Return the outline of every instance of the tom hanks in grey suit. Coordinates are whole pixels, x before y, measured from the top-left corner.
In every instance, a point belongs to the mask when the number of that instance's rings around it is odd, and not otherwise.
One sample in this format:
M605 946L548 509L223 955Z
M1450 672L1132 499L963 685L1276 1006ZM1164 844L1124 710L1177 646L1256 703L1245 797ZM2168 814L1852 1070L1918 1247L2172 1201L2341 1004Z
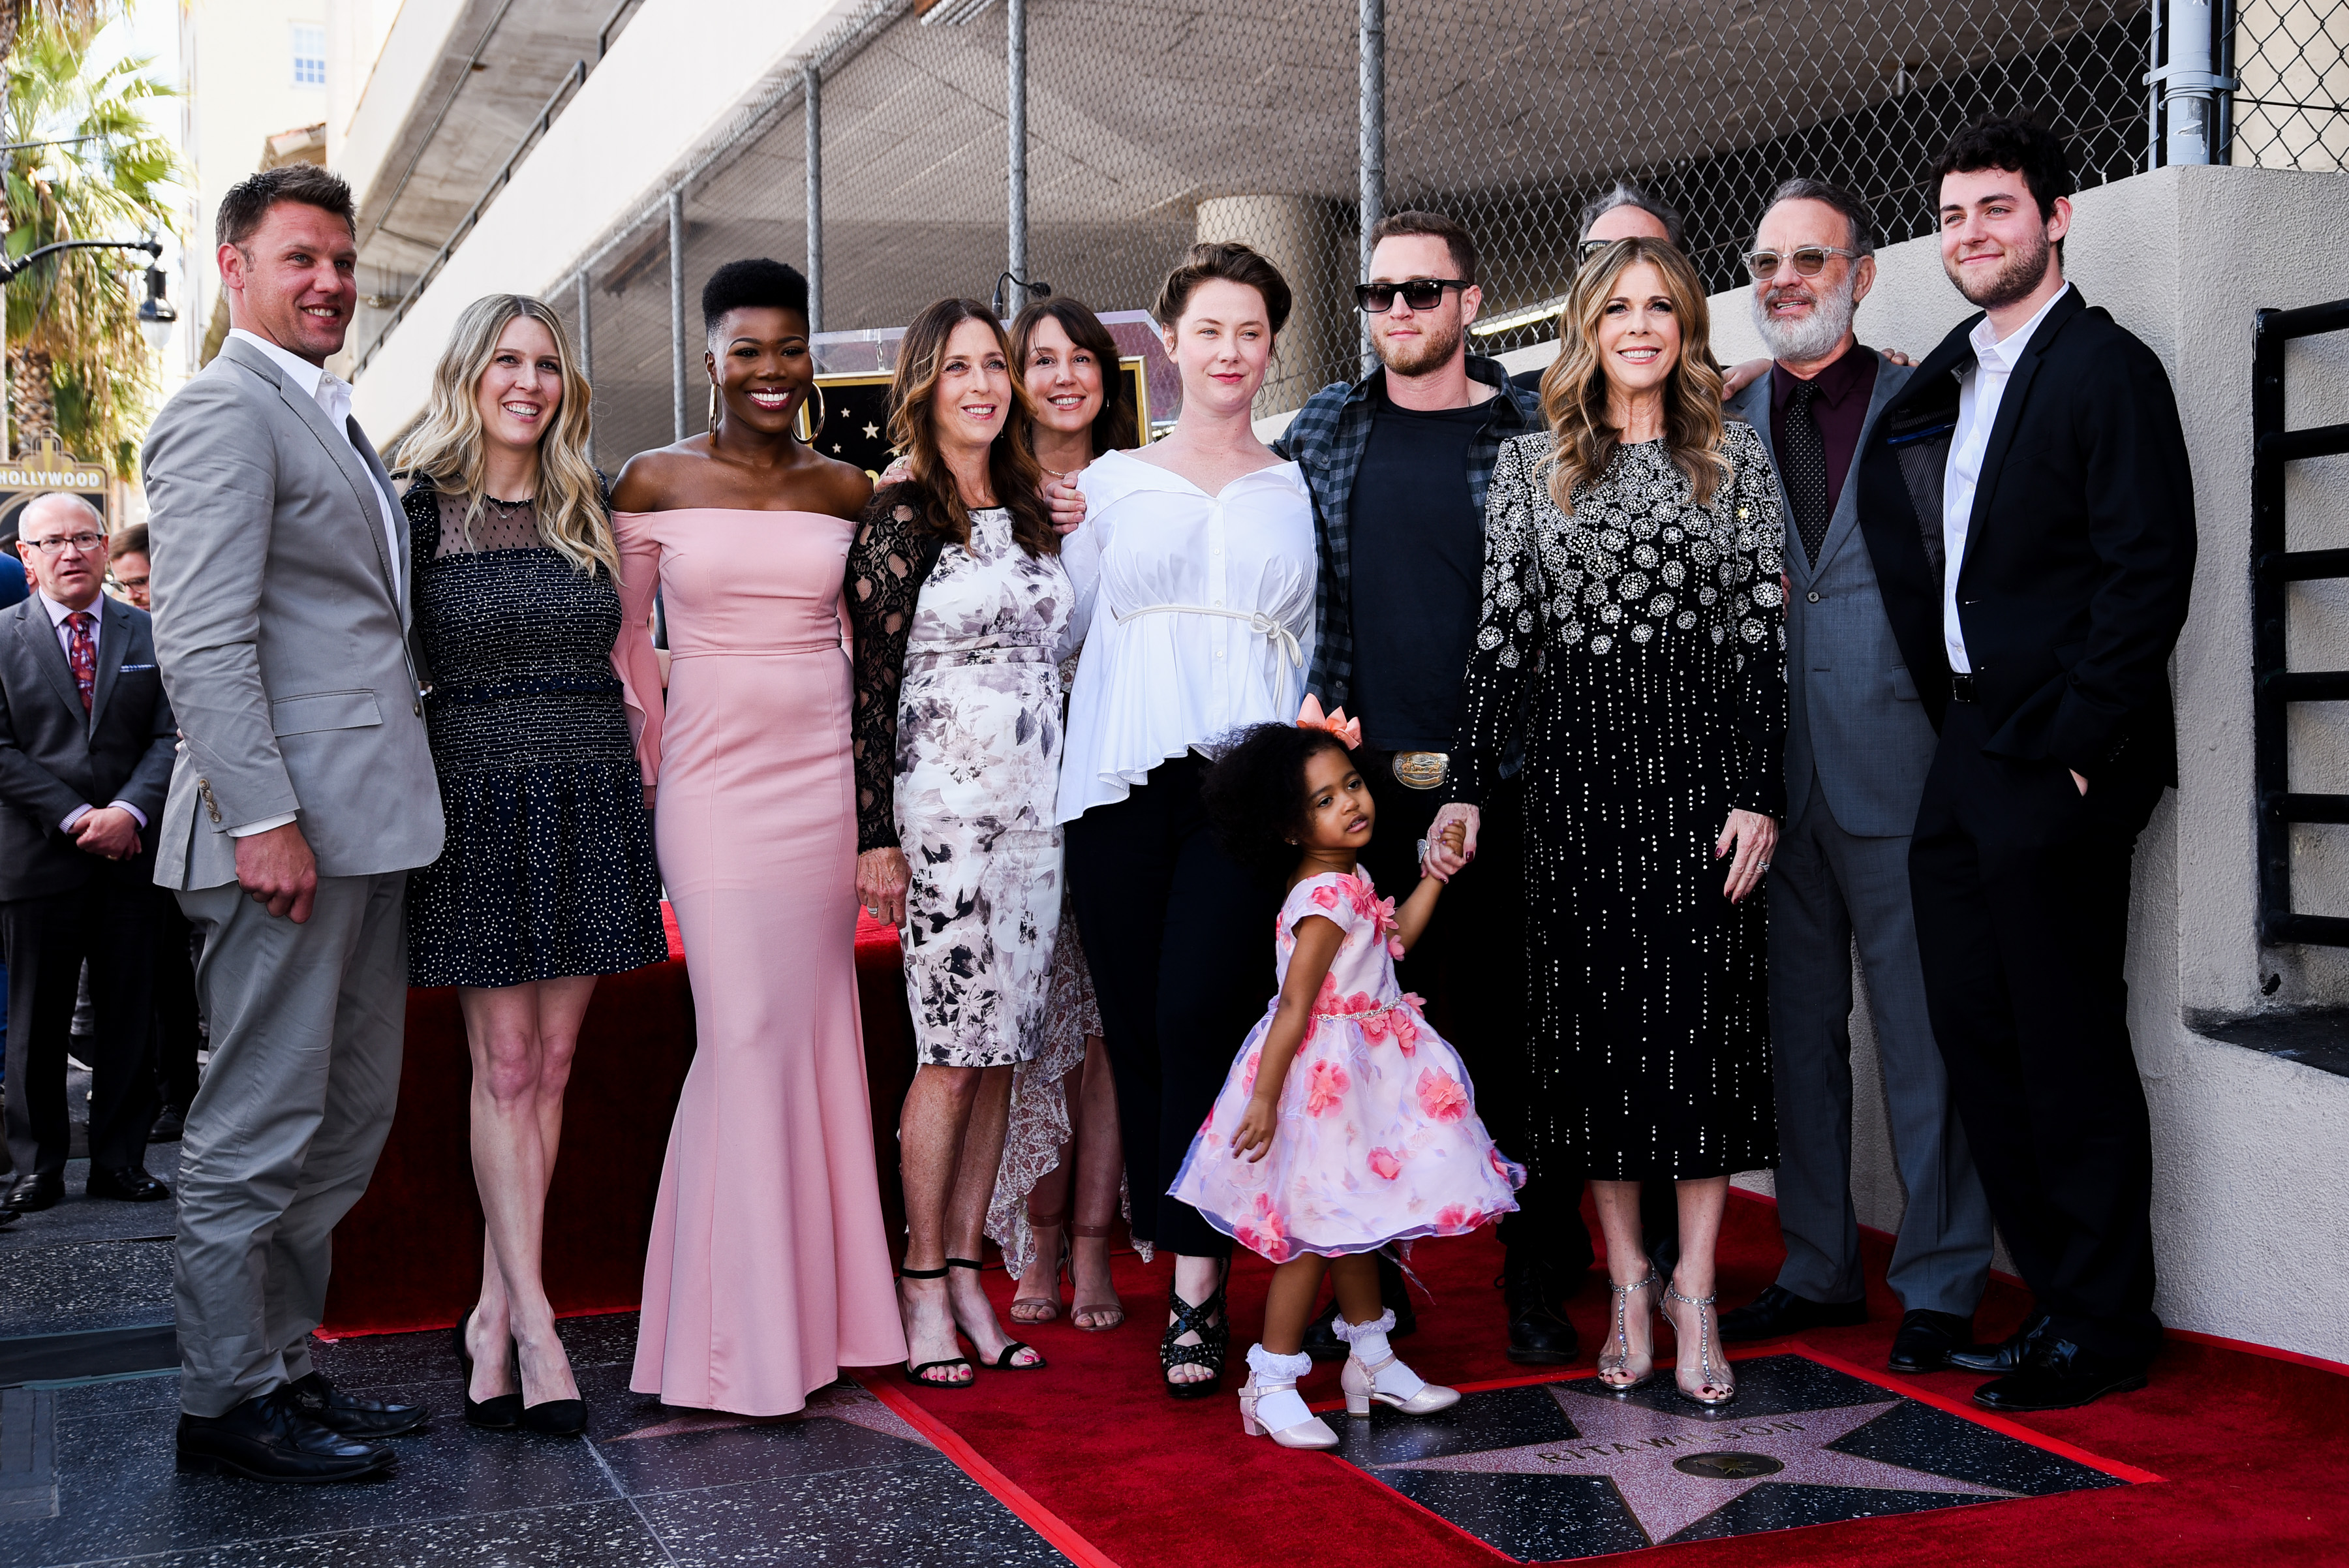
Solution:
M1730 403L1768 444L1785 500L1790 728L1785 753L1788 822L1775 851L1770 905L1771 1024L1781 1149L1775 1190L1788 1258L1774 1285L1720 1321L1724 1340L1753 1340L1867 1320L1857 1224L1850 1189L1852 951L1856 940L1873 1014L1895 1153L1908 1199L1888 1277L1906 1313L1890 1357L1896 1371L1939 1370L1951 1350L1965 1350L1992 1258L1992 1219L1952 1106L1927 1011L1908 878L1909 843L1937 739L1895 640L1858 520L1852 462L1867 431L1911 372L1857 343L1853 319L1876 275L1868 215L1854 196L1825 182L1799 179L1780 186L1762 220L1749 260L1754 324L1773 355L1773 368Z
M158 414L145 447L158 658L182 736L160 824L157 875L206 939L197 981L211 1024L212 1059L185 1125L175 1297L182 1359L180 1466L272 1480L355 1480L390 1469L393 1450L380 1440L420 1427L422 1410L357 1399L336 1390L310 1366L309 1335L324 1312L333 1228L365 1190L389 1127L398 1082L406 996L403 905L407 873L439 856L443 821L409 643L407 532L383 465L349 412L349 388L322 368L340 349L357 297L353 203L340 178L300 163L249 176L219 203L216 250L233 328L220 354Z

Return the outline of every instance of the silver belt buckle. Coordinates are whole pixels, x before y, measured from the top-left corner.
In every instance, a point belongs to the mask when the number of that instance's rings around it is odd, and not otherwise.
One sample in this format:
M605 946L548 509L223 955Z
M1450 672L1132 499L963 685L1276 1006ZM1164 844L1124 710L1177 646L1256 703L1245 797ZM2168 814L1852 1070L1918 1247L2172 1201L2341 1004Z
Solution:
M1448 778L1448 753L1438 752L1410 751L1395 753L1392 761L1392 771L1396 781L1406 788L1423 791L1441 787Z

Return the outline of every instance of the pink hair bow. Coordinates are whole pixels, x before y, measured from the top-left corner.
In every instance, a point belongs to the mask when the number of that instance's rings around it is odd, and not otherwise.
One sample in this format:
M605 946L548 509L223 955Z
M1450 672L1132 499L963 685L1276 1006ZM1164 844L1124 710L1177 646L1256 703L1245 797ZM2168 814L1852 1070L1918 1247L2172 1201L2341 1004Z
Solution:
M1361 729L1359 720L1347 718L1341 706L1326 715L1315 695L1308 694L1304 699L1297 722L1299 727L1323 731L1335 736L1350 750L1358 750L1362 744Z

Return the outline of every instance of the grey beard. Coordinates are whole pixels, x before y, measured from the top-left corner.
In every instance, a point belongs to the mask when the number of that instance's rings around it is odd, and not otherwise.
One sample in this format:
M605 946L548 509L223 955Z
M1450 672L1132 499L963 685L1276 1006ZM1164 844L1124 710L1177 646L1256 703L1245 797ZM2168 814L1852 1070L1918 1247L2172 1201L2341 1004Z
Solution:
M1856 276L1847 272L1840 287L1817 295L1810 312L1799 319L1785 320L1769 316L1761 292L1750 296L1750 310L1754 327L1775 360L1801 363L1820 359L1829 353L1850 328L1857 312L1854 294Z

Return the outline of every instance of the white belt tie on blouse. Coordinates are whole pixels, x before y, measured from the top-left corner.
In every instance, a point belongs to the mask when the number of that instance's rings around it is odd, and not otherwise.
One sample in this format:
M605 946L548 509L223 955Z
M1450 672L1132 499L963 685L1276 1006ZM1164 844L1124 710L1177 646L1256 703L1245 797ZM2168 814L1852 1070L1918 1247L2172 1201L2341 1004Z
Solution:
M1143 616L1163 613L1181 613L1218 617L1246 622L1252 631L1271 640L1282 649L1292 667L1302 669L1301 648L1298 638L1278 618L1260 611L1246 611L1213 607L1163 604L1144 607L1116 615L1115 621L1120 626Z

